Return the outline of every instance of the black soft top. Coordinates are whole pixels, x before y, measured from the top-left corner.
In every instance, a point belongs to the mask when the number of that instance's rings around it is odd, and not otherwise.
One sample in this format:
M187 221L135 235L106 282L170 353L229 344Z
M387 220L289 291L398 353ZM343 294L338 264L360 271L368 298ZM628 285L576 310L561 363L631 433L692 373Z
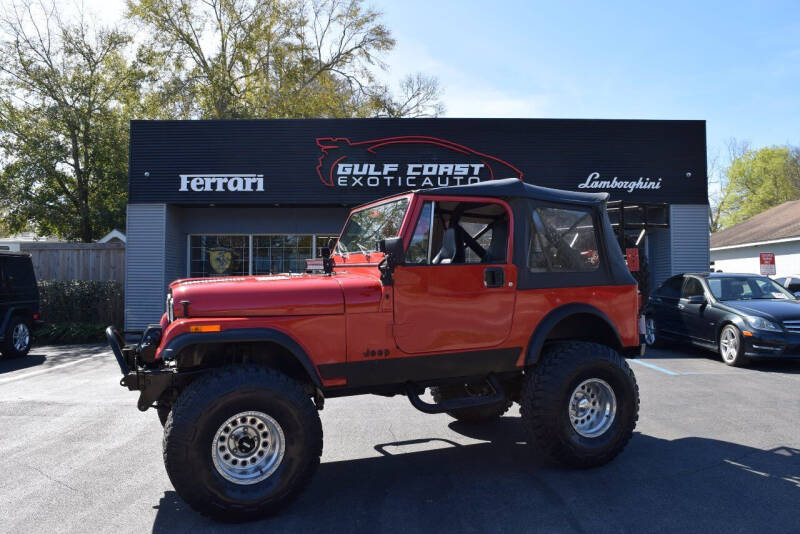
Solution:
M476 196L514 198L527 198L545 201L587 205L596 205L606 202L609 197L609 193L586 193L569 191L532 185L515 178L486 181L467 185L452 186L415 190L415 193L438 196Z

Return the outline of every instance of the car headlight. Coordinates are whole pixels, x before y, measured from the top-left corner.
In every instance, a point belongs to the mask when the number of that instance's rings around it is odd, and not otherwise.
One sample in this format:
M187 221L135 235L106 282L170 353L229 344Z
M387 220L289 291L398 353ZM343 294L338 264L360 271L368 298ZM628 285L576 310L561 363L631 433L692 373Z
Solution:
M781 327L777 324L761 317L755 316L745 316L745 318L750 325L755 329L775 331L782 331Z

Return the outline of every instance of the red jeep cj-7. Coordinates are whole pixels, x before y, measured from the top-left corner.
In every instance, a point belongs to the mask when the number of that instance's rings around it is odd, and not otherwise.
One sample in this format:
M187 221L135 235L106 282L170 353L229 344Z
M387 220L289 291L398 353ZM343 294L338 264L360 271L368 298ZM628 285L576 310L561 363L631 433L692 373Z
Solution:
M185 501L200 512L221 520L244 520L262 516L281 508L307 484L320 462L322 433L319 415L325 398L358 394L407 395L413 406L425 413L447 413L455 418L476 423L500 416L517 401L535 453L582 469L606 463L616 456L630 439L638 417L638 391L635 377L620 353L639 353L637 289L617 244L605 210L606 194L585 194L541 188L513 179L470 185L422 190L390 197L353 210L333 251L323 251L324 274L257 276L177 280L170 285L161 324L149 327L138 344L125 347L122 336L111 327L106 332L123 374L122 385L140 391L139 410L155 407L165 428L164 459L169 478ZM431 387L433 403L419 396Z

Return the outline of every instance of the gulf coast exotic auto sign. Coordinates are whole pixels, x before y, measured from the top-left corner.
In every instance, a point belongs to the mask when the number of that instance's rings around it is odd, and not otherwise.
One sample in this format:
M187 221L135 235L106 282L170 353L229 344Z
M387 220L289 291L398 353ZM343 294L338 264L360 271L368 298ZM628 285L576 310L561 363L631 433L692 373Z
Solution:
M206 121L133 121L131 127L130 202L242 204L353 205L406 190L467 184L503 178L517 178L536 185L579 191L609 192L614 199L642 202L706 203L705 128L703 121L585 121L581 120L493 119L314 119L302 120Z

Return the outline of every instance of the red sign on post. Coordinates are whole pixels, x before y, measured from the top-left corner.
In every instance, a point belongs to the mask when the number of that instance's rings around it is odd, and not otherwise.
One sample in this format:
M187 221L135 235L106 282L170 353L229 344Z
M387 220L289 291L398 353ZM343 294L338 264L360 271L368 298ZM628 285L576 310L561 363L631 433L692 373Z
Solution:
M638 248L626 248L626 260L630 271L634 272L639 270L639 252Z
M775 253L765 253L761 252L760 255L760 275L776 275L775 257Z

